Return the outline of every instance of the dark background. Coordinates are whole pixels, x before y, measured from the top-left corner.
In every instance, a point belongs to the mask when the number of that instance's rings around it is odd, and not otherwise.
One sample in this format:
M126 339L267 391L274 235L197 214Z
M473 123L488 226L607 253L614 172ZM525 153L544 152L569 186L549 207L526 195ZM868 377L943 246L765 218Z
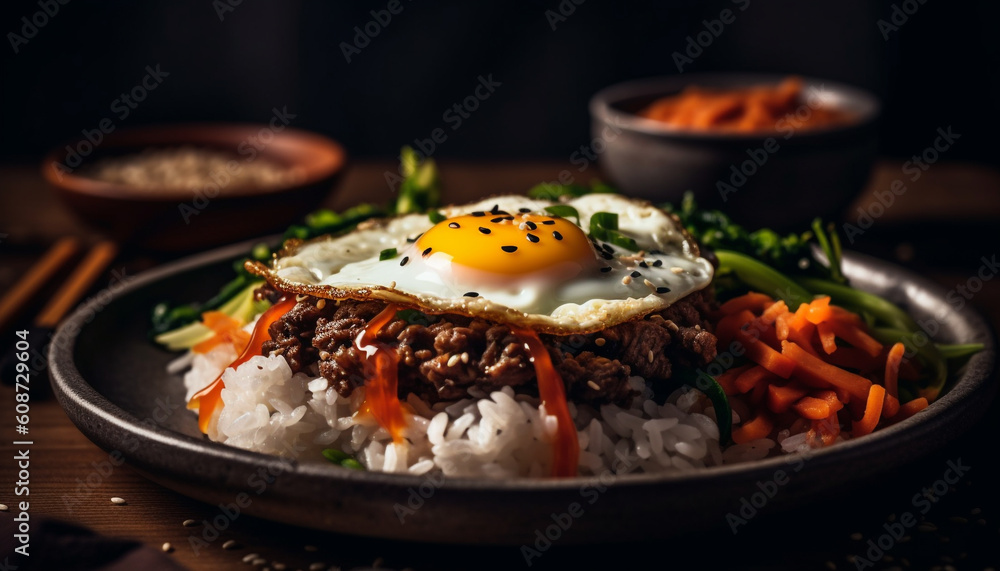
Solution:
M992 1L900 0L686 0L624 3L605 1L478 2L401 0L403 8L348 64L340 47L389 2L243 1L229 11L227 1L69 2L14 54L9 33L22 34L23 21L41 10L37 0L3 2L0 25L5 35L2 104L5 136L0 139L0 160L32 161L51 148L112 116L116 127L183 121L267 122L275 106L297 115L291 125L320 132L342 141L353 156L389 156L438 127L449 127L441 115L473 92L481 74L503 84L434 152L435 156L485 159L564 158L589 140L588 98L602 87L627 79L678 73L671 55L726 7L735 10L736 18L683 72L726 70L796 73L852 83L875 91L885 103L881 142L883 154L905 158L932 143L937 128L950 126L964 137L948 158L996 163L997 102L1000 98L1000 5ZM123 121L113 117L111 102L140 82L147 66L158 65L170 75ZM877 21L900 17L903 8L914 13L885 39ZM572 12L552 30L546 10Z

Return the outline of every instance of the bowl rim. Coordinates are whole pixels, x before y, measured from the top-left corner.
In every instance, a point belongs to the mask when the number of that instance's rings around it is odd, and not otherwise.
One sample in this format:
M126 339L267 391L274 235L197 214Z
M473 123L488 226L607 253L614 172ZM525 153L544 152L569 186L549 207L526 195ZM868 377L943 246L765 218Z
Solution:
M818 87L823 91L855 102L858 108L858 115L850 121L819 127L794 130L796 137L811 137L851 131L866 127L876 122L881 115L881 103L878 97L870 91L847 83L810 76L795 74L740 72L697 72L666 76L654 76L620 82L601 89L592 96L588 106L592 119L630 131L663 138L698 141L744 141L763 140L783 133L778 129L745 133L735 132L680 129L618 109L614 106L625 100L638 97L676 94L684 87L704 83L714 87L741 87L764 84L773 85L792 76L802 80L803 92L811 87Z
M279 193L312 186L343 170L347 162L347 154L343 145L328 137L314 132L287 126L278 131L266 123L185 122L168 124L153 124L119 129L104 135L104 139L95 145L83 136L65 140L45 155L40 166L41 173L47 182L64 192L98 198L140 202L152 202L188 200L194 195L192 189L180 186L161 186L139 189L129 185L99 180L79 174L80 167L93 159L93 151L83 158L82 162L70 172L63 172L57 165L65 160L68 154L67 147L74 148L80 143L86 141L96 148L140 151L149 148L168 148L186 146L221 147L228 142L234 150L251 136L269 128L274 138L261 149L256 149L254 157L266 154L267 149L279 142L313 149L310 157L297 153L291 165L301 168L303 175L300 179L275 185L249 186L236 183L225 185L226 192L219 194L215 200L220 200Z

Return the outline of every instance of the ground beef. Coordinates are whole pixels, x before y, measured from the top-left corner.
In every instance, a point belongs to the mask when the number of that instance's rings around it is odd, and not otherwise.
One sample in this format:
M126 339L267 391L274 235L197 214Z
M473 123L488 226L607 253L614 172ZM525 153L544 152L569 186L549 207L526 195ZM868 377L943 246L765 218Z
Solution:
M664 310L637 321L620 324L595 334L562 336L541 335L571 399L598 404L611 402L623 405L634 396L626 380L637 374L658 385L669 381L674 367L696 367L710 362L716 356L716 340L705 317L711 310L711 293L696 292ZM518 392L536 393L534 368L526 349L507 326L457 315L430 316L415 312L406 312L382 329L377 340L395 346L400 361L399 384L401 397L412 391L431 402L464 398L472 386L489 392L510 385ZM361 352L353 344L368 322L386 306L383 302L333 301L307 297L269 328L271 340L265 342L262 351L282 353L295 373L318 363L318 371L344 397L364 383L364 369Z

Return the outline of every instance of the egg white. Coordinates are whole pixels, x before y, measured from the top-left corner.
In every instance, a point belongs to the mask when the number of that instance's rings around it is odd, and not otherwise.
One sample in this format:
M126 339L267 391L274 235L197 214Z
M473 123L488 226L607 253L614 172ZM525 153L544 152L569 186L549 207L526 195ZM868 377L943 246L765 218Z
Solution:
M594 252L597 267L612 267L606 272L585 271L567 280L573 268L553 267L513 281L504 277L464 284L450 271L451 257L441 251L424 257L416 249L414 240L434 225L426 214L412 214L364 223L350 233L291 245L268 267L260 263L248 264L249 271L264 277L280 290L333 299L374 299L406 305L430 313L454 313L532 328L542 333L567 334L597 331L663 309L682 298L709 285L713 275L712 263L699 255L698 248L670 215L646 202L611 194L591 194L564 202L579 212L580 226L586 234L592 216L599 212L618 213L619 232L635 240L643 255L612 245L614 256L608 261ZM513 195L504 195L465 205L448 206L439 210L448 218L496 208L513 213L524 207L543 214L544 208L558 203ZM398 252L393 258L379 261L379 253L394 247ZM656 293L655 287L669 287L669 292ZM477 298L465 295L475 291ZM648 267L638 266L643 259Z

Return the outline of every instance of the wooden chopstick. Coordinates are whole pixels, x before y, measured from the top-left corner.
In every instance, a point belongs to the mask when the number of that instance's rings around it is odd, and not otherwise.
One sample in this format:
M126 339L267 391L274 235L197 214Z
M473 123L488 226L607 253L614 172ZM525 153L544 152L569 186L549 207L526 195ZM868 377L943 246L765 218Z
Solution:
M109 241L102 241L91 248L86 257L49 301L36 318L35 325L42 327L54 328L77 302L114 259L118 251L117 245Z
M79 247L79 241L73 237L65 237L56 242L14 287L5 295L0 298L0 330L6 330L8 323L14 316L28 301L77 251Z

